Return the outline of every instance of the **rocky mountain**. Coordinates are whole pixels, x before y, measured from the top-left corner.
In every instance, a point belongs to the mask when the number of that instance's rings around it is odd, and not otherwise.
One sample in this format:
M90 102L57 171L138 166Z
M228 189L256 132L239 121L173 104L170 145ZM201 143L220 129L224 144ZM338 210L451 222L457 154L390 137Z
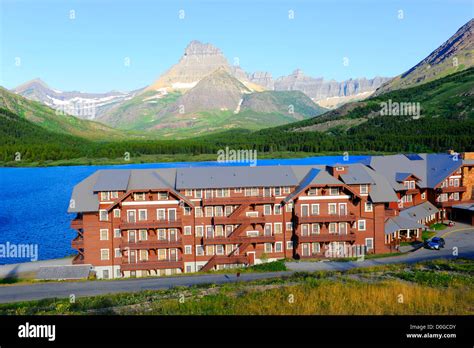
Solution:
M194 40L186 47L183 55L177 64L174 65L147 88L146 90L164 90L168 91L173 90L188 90L194 87L201 80L218 69L223 68L252 90L260 91L264 88L255 84L248 80L247 74L239 66L231 66L220 49L208 43L204 43Z
M473 36L474 19L472 19L464 25L451 37L419 63L404 73L394 78L383 85L375 93L379 95L389 91L406 88L429 82L434 80L469 68L474 65L474 34Z
M51 88L44 82L38 78L21 85L11 91L15 93L31 100L37 101L60 111L79 118L92 120L97 118L115 105L130 99L142 90L127 92L112 91L105 93L87 93L75 91L61 91Z
M317 102L330 98L339 98L340 102L344 102L344 97L351 97L363 94L369 95L373 92L383 83L389 80L389 78L381 77L376 77L372 79L361 78L357 79L350 79L345 81L339 82L332 80L326 81L322 78L316 78L305 75L301 69L296 69L292 74L278 78L274 83L274 89L282 91L287 90L297 90L301 91Z

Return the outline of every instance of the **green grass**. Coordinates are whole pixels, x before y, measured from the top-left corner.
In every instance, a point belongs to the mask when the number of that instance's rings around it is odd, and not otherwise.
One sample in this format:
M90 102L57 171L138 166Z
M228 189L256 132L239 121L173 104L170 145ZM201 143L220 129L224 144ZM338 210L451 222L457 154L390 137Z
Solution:
M436 231L443 230L447 228L447 225L443 223L435 223L430 226L430 229ZM423 231L426 232L428 231Z
M53 299L5 304L0 304L0 315L99 314L113 314L192 315L209 315L278 314L304 315L309 314L435 314L439 315L452 314L474 314L474 278L472 274L474 261L465 259L440 260L410 265L403 264L379 266L368 269L355 269L345 272L330 272L298 273L289 276L250 282L240 282L217 285L212 284L155 291L145 291L78 298L74 304L65 299Z

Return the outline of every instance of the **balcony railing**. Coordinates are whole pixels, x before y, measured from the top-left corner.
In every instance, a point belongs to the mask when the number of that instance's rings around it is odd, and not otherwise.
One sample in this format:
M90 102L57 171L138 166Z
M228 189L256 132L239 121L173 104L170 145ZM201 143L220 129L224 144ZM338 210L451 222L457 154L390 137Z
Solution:
M259 223L266 223L267 221L267 217L265 216L251 216L241 215L239 216L229 216L215 217L214 216L213 221L215 225L228 224L235 224L250 223L254 224Z
M166 240L151 240L131 242L132 241L122 241L120 244L120 248L125 249L125 248L136 249L145 249L162 248L166 248L181 247L182 245L182 241L180 238L174 241Z
M73 229L82 229L83 227L83 222L82 218L76 218L72 220L70 226Z
M315 242L353 242L357 239L355 233L351 232L347 234L331 234L327 233L323 234L313 234L305 236L298 236L298 242L300 243Z
M234 236L236 237L230 236L232 237L216 237L208 238L206 237L202 238L202 245L219 244L232 244L253 243L260 243L275 242L275 236L254 236L256 237L248 236Z
M297 223L300 224L310 223L317 222L352 222L356 221L356 216L353 214L327 214L323 215L317 215L301 216L297 216Z
M462 192L466 192L466 190L467 190L465 186L447 186L449 187L444 187L439 189L440 192L443 193L447 193Z
M169 260L139 261L135 263L124 263L119 267L121 267L121 271L138 270L164 269L175 268L183 268L183 262L181 258L177 260Z
M203 205L214 205L231 204L248 203L252 204L255 203L259 204L268 203L275 203L278 199L275 197L266 197L259 195L260 196L255 196L233 197L222 197L202 198Z
M83 237L77 236L76 238L72 240L71 245L73 249L82 249L84 246L84 241Z
M182 219L177 219L175 220L150 220L130 222L126 221L121 222L119 227L122 229L135 229L158 228L178 228L182 226Z

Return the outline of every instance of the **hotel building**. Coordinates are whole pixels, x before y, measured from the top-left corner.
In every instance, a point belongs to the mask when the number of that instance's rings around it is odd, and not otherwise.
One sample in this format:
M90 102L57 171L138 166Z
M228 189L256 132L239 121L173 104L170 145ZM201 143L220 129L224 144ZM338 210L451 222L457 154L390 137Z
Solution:
M249 166L227 166L145 169L99 170L75 186L68 212L77 214L70 226L77 231L77 237L72 242L72 247L78 251L73 264L90 264L99 278L135 277L178 274L254 264L286 258L300 259L345 257L370 253L384 253L397 251L401 242L421 239L422 230L432 222L453 217L457 209L470 217L469 208L473 204L474 158L470 152L459 156L450 154L424 154L384 156L375 156L359 163L342 163L331 165Z

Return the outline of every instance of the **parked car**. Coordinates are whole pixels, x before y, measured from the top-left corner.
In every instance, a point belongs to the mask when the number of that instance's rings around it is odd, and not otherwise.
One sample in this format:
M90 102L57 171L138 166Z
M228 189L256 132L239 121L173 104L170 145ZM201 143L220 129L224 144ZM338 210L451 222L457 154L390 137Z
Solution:
M445 241L443 238L439 237L434 237L431 239L429 239L425 241L425 247L429 249L436 250L440 250L440 249L445 247Z
M455 226L455 222L453 221L449 221L448 223L448 227L452 227Z

